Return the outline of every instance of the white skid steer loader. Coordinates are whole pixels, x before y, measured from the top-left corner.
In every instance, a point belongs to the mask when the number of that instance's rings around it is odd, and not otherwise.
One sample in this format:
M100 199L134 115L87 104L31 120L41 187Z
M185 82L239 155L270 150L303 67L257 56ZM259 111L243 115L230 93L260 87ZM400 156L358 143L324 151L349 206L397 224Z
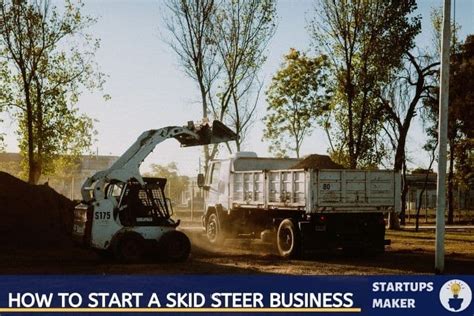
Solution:
M180 231L175 230L180 222L172 219L172 205L170 200L165 197L166 178L145 178L140 175L139 168L144 159L151 153L158 144L170 138L174 138L180 142L182 147L205 145L235 140L238 136L222 123L214 120L211 127L207 122L197 125L190 121L185 127L172 126L144 132L135 142L109 169L98 172L84 182L81 191L83 201L74 209L73 239L81 244L107 254L112 254L118 259L125 262L137 262L146 252L158 252L161 257L170 261L185 261L189 255L191 246L188 237Z

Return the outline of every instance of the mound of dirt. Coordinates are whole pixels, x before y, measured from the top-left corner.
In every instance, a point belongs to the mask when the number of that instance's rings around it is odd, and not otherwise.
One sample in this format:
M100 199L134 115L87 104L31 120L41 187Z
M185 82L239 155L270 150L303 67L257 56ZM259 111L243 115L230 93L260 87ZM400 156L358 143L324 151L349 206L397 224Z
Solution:
M344 169L344 167L343 166L332 161L329 156L325 155L324 155L313 154L308 156L301 161L295 165L290 169Z
M46 184L42 185L31 185L7 173L0 172L0 247L56 247L62 245L70 244L70 237L73 221L73 215L74 203L70 200L55 191Z

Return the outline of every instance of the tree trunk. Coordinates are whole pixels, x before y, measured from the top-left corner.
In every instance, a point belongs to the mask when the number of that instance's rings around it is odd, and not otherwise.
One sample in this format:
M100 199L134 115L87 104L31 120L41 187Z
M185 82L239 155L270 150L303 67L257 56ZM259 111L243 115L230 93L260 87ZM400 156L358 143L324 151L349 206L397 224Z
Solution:
M430 169L428 169L426 175L424 185L419 195L418 201L420 202L417 205L416 214L416 218L415 231L418 232L419 230L419 217L421 209L422 203L423 194L425 193L427 185L429 172ZM427 205L424 206L427 207Z
M401 132L396 152L394 164L394 172L398 172L402 171L402 188L400 197L401 203L400 218L395 211L390 212L389 217L389 229L396 230L400 230L400 224L405 224L405 220L404 216L406 207L406 196L408 191L408 187L406 183L406 167L404 162L405 158L404 154L405 142L405 136L407 135ZM402 223L399 222L401 218Z
M400 198L401 200L401 206L400 215L404 214L406 205L407 184L406 183L406 172L403 172L403 180L402 178L403 186L401 192L401 196L399 197L394 197L396 198ZM394 230L399 230L401 229L400 224L400 219L398 215L395 211L391 211L389 214L389 229ZM403 162L403 158L398 160L396 159L396 165L398 161L402 161L402 165L398 165L395 166L394 170L395 172L399 172L402 168ZM404 223L404 215L403 218L403 225Z
M400 136L399 138L395 156L394 165L394 170L398 172L401 171L405 163L405 157L404 153L405 149L405 145L406 133L402 130L400 130Z
M346 56L346 63L347 67L346 74L346 80L345 87L347 96L348 108L348 124L349 122L348 130L349 136L348 143L348 147L350 162L350 169L357 169L357 158L355 154L355 144L353 116L353 107L354 89L352 83L352 74L351 69L352 65L349 56Z
M35 178L34 180L37 184L41 176L44 163L44 148L43 144L44 140L44 117L42 100L41 95L41 85L39 79L35 75L36 93L36 97L35 101L36 109L36 120L34 120L36 126L34 126L36 132L35 139L36 146L37 150L36 155L36 167Z
M394 162L394 171L398 172L402 171L402 187L400 199L401 199L401 204L400 216L398 217L396 213L390 214L389 229L398 230L400 229L400 224L405 225L406 198L408 190L408 186L406 182L406 174L405 153L405 149L407 130L406 126L402 126L399 131L400 134L397 146L396 151Z
M417 209L416 207L415 224L415 231L418 232L419 230L419 218L421 207L421 203L419 203L416 205ZM426 182L427 184L426 180L424 186L420 194L420 199L424 193L426 186Z
M296 158L299 159L300 157L300 147L298 143L298 139L296 137L296 144L295 148Z
M42 172L42 164L40 162L36 161L35 163L35 167L33 177L33 182L30 183L34 184L37 184L39 182Z
M403 166L402 179L401 202L401 209L399 217L400 217L400 225L405 225L406 223L406 217L405 219L406 210L407 204L406 206L406 201L408 190L407 178L406 173L406 165L404 162Z
M25 100L27 112L26 110L27 117L26 118L27 122L28 154L28 183L32 184L36 184L39 180L38 169L34 154L34 145L33 122L33 112L32 105L30 97L30 93L28 85L24 84L25 94Z
M235 90L233 88L232 92L232 96L235 112L235 132L238 136L235 142L236 144L236 151L238 152L240 151L241 143L242 139L243 139L241 122L238 104L239 101L236 94Z
M453 224L454 220L454 205L453 197L454 175L454 145L452 142L450 145L450 161L449 165L448 182L448 215L447 224Z
M396 230L400 230L400 224L398 216L396 212L395 211L391 211L388 216L389 228L389 229Z
M422 189L419 196L419 202L417 206L416 215L416 224L415 231L418 232L419 228L419 216L421 208L423 195L425 192L427 187L429 176L430 171L432 167L435 157L434 151L433 149L433 154L428 168L426 172L423 188ZM426 201L426 204L428 204L428 201ZM424 206L427 208L427 205Z
M198 74L198 81L200 89L202 102L202 115L203 121L207 120L208 119L208 115L207 96L206 89L204 85L203 80L204 80L202 74ZM208 169L209 165L209 161L211 160L209 149L209 145L204 145L203 147L204 159L204 174L207 174Z

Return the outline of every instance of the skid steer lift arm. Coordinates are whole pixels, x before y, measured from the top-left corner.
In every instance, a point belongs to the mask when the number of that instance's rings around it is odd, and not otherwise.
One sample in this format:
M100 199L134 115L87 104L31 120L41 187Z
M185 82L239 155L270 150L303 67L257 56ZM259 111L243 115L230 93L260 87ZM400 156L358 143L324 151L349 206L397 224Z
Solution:
M132 179L136 179L140 184L145 184L139 172L140 166L144 160L154 149L159 144L165 140L170 138L174 138L179 141L182 147L196 146L212 144L236 140L238 136L220 121L214 120L211 127L208 122L200 124L195 124L191 121L185 127L171 126L147 131L141 134L128 150L108 169L98 172L85 181L81 189L82 197L84 201L98 200L103 199L105 194L104 189L105 184L112 181L126 182Z

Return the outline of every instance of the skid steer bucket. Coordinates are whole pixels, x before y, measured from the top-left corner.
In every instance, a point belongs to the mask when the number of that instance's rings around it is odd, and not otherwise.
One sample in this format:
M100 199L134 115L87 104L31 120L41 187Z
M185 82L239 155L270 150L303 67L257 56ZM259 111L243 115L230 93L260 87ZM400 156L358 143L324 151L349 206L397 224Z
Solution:
M211 127L209 123L204 123L197 125L191 122L189 122L187 127L191 130L195 132L198 138L192 136L187 134L182 134L175 137L180 142L182 147L198 146L203 145L213 144L230 141L236 140L238 137L238 135L221 122L216 120L214 120Z

